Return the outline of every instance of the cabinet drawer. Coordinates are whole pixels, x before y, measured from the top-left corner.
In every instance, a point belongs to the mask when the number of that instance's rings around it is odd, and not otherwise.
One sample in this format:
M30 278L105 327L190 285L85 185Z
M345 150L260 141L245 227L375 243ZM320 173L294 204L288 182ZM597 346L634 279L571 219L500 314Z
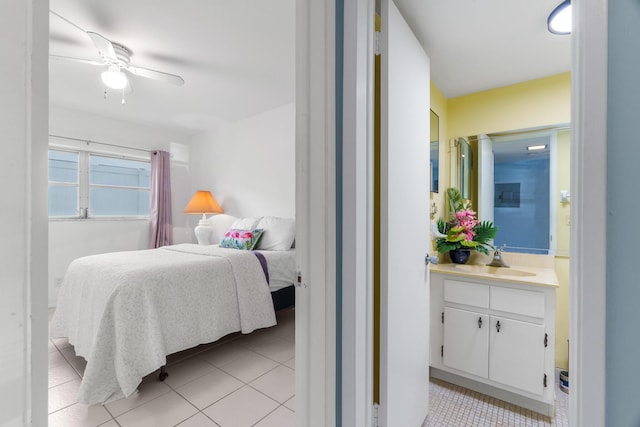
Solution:
M540 318L544 318L545 310L545 302L544 293L540 292L494 286L490 287L490 308L494 310Z
M489 286L475 283L457 281L453 280L444 280L444 301L449 302L462 304L484 308L489 308L490 293L489 292Z

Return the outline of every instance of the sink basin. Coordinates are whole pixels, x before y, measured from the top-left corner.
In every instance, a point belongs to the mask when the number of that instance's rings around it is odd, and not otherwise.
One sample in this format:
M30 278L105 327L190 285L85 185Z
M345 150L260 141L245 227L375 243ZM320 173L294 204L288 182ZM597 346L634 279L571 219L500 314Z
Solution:
M468 272L483 274L488 274L498 276L507 276L528 277L535 276L535 273L515 269L511 268L488 266L484 265L475 265L455 264L451 266L454 268L452 269Z

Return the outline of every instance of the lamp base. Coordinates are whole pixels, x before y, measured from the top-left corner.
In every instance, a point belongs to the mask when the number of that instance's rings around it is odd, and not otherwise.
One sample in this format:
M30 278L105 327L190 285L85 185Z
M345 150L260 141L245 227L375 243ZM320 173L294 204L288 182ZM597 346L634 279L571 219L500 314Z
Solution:
M209 221L205 219L201 219L198 226L195 227L194 231L199 245L210 245L213 229L210 225Z

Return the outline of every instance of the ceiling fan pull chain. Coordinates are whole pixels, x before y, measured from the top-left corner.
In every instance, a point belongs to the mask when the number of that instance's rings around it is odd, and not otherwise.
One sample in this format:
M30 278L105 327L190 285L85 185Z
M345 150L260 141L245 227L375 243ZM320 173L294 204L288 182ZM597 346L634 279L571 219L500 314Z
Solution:
M105 87L103 95L103 99L105 99L106 101L107 97L107 91Z

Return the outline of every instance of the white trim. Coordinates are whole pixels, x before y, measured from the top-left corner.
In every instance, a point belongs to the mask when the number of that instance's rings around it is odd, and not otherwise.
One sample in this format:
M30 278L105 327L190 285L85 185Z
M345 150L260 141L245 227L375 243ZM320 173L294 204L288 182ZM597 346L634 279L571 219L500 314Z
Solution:
M557 254L557 241L558 219L557 214L559 202L559 194L557 188L557 164L558 166L557 130L549 133L549 148L550 152L549 163L549 217L549 250L548 254L554 256Z
M296 173L297 267L302 276L303 286L296 289L296 427L322 427L335 425L336 367L336 306L335 280L336 276L335 253L336 246L335 140L335 0L297 0L296 7Z
M571 179L572 199L570 215L573 219L571 234L570 295L570 420L574 427L605 426L606 286L606 199L607 71L608 15L607 0L594 0L589 2L575 2L573 9L574 24L572 70L572 113L571 152L572 170Z
M343 219L342 290L342 426L363 427L373 425L373 393L372 389L373 375L372 349L373 345L373 276L373 189L373 86L375 34L374 22L375 4L372 0L345 1L344 17L343 156L342 215Z

